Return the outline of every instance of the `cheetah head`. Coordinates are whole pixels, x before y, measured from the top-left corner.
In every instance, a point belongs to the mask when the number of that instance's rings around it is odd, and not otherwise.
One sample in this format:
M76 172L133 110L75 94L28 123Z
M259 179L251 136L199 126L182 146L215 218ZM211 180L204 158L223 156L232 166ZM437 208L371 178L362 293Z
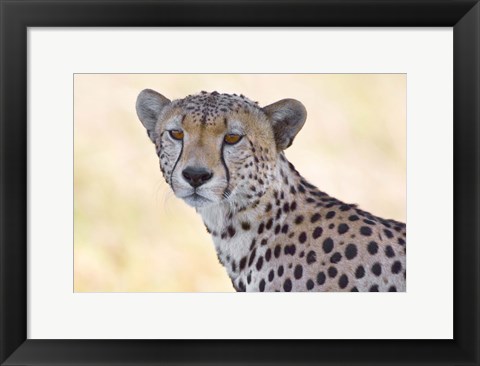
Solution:
M284 99L262 108L242 95L204 92L181 99L171 101L154 90L146 89L138 95L136 106L137 115L145 128L149 137L155 145L160 161L160 168L166 181L177 196L193 207L199 208L221 203L227 203L238 208L247 206L262 197L275 182L273 178L279 154L291 144L294 138L304 124L306 117L305 107L298 101L291 99Z

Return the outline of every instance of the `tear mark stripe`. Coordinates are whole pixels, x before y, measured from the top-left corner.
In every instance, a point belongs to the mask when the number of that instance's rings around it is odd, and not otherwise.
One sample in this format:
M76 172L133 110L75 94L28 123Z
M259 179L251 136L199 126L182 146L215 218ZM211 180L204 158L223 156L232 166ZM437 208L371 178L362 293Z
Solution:
M224 167L226 176L227 185L223 193L224 197L229 190L230 176L229 171L224 158L224 151L225 141L223 141L221 147L220 158L221 156L221 161Z
M173 184L173 180L172 180L174 172L178 162L180 159L182 155L183 151L183 140L181 140L181 149L176 161L172 169L170 176L170 181L172 189L174 192ZM185 119L185 115L183 115L181 121L182 124L184 119Z

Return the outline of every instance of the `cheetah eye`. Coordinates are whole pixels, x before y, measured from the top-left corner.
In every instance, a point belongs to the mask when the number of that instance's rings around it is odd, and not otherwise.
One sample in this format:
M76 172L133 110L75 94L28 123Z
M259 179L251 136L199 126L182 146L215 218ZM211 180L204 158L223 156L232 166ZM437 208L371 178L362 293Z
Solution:
M228 144L232 145L237 143L241 140L243 136L242 135L234 134L227 134L224 139L224 141Z
M184 136L184 132L180 130L170 130L169 133L172 138L176 140L182 140Z

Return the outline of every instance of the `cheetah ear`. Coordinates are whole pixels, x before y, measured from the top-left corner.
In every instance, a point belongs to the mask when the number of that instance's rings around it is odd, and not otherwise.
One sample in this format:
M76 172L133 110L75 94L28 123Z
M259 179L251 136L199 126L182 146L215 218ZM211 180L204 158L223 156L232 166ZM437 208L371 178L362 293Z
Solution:
M269 105L263 108L264 113L267 115L271 122L277 147L278 150L283 150L289 147L292 143L296 135L304 125L307 115L307 111L302 103L293 99L284 99Z
M138 117L146 129L148 135L154 143L157 137L156 134L155 129L158 119L161 112L171 101L162 95L153 90L149 89L145 89L137 96L136 106L136 110Z

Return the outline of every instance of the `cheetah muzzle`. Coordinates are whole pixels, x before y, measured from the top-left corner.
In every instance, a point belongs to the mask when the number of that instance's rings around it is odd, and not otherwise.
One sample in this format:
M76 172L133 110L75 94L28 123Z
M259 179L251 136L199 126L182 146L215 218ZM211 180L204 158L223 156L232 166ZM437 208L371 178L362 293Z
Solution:
M380 218L328 195L306 181L285 158L284 150L289 147L305 122L307 114L305 107L297 100L284 99L263 108L242 95L204 92L172 101L149 88L139 94L136 105L137 114L155 146L164 178L177 196L196 209L213 239L219 260L225 267L236 291L406 291L406 225L400 222Z

